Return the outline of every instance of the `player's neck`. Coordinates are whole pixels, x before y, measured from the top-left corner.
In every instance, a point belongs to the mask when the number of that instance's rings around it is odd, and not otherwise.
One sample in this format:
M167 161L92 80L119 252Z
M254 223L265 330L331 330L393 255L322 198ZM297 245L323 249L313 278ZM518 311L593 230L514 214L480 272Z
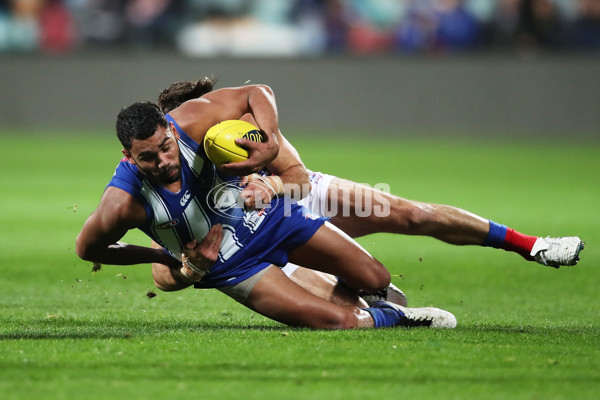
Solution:
M182 184L180 178L178 181L172 183L166 184L162 184L161 186L167 190L174 193L178 193L181 189Z
M161 187L173 193L178 193L181 189L182 185L182 181L181 177L177 181L170 183L169 183L162 181L156 179L147 175L146 176L146 177L153 185Z

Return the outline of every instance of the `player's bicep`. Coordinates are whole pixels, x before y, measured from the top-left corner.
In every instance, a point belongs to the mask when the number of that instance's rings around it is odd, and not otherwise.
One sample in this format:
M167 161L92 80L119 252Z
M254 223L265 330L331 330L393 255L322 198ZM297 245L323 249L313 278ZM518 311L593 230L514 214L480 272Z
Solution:
M178 123L179 126L193 139L197 142L201 143L207 130L218 123L225 120L240 119L242 115L247 114L250 110L247 95L247 89L243 87L241 88L234 88L220 89L209 93L199 98L187 101L177 108L169 113Z
M76 249L77 253L81 258L86 259L95 258L100 254L109 246L115 243L123 237L127 231L140 225L144 218L145 212L142 206L138 203L134 202L132 196L121 190L116 188L108 188L104 194L98 207L90 216L86 221L81 231L76 240Z

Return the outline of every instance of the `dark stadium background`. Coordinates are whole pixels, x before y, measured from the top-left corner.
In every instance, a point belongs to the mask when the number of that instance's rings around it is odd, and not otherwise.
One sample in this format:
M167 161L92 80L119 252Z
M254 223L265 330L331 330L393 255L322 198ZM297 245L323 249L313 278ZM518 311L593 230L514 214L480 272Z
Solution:
M283 131L372 134L414 135L509 136L538 135L542 137L593 138L600 137L600 6L594 0L500 0L376 1L303 0L284 2L261 0L201 1L193 0L144 2L136 0L32 0L0 3L0 85L4 99L0 105L0 128L73 129L82 133L100 130L112 132L115 115L122 106L141 99L155 99L159 89L174 81L196 79L206 75L220 77L219 86L241 85L247 82L271 84L277 95Z

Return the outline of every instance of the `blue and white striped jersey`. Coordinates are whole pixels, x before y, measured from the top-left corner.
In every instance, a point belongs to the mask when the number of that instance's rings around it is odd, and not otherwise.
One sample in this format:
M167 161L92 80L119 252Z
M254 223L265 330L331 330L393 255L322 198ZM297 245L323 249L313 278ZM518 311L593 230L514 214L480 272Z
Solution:
M202 147L193 140L167 114L167 119L174 123L180 137L179 142L181 166L181 191L174 193L149 181L136 166L122 159L108 185L122 189L136 198L145 207L147 219L140 229L179 260L185 244L195 239L199 241L204 237L213 225L220 223L223 227L223 237L218 260L198 286L210 287L234 284L249 276L246 270L254 264L265 262L283 266L287 260L287 253L273 252L273 246L279 246L289 251L310 238L323 221L314 229L307 223L291 218L283 218L283 202L275 198L270 206L260 210L245 210L239 196L241 188L237 185L239 178L225 175L208 160ZM292 213L300 214L304 220L305 211L302 206L292 205ZM304 232L301 225L308 225L308 231ZM269 225L268 220L277 220ZM264 224L270 226L262 230ZM259 257L252 262L251 257ZM300 226L291 228L290 224ZM271 219L271 213L277 215Z

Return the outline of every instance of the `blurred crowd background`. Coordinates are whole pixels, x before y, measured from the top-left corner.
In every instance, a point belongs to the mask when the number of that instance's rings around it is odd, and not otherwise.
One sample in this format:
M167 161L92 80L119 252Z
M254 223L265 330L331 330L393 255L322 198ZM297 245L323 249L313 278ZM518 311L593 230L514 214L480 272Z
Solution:
M269 57L288 57L330 54L434 54L464 52L518 51L525 50L557 52L600 52L600 0L0 0L0 54L31 53L63 54L101 48L142 52L161 49L175 49L190 57L232 56Z

